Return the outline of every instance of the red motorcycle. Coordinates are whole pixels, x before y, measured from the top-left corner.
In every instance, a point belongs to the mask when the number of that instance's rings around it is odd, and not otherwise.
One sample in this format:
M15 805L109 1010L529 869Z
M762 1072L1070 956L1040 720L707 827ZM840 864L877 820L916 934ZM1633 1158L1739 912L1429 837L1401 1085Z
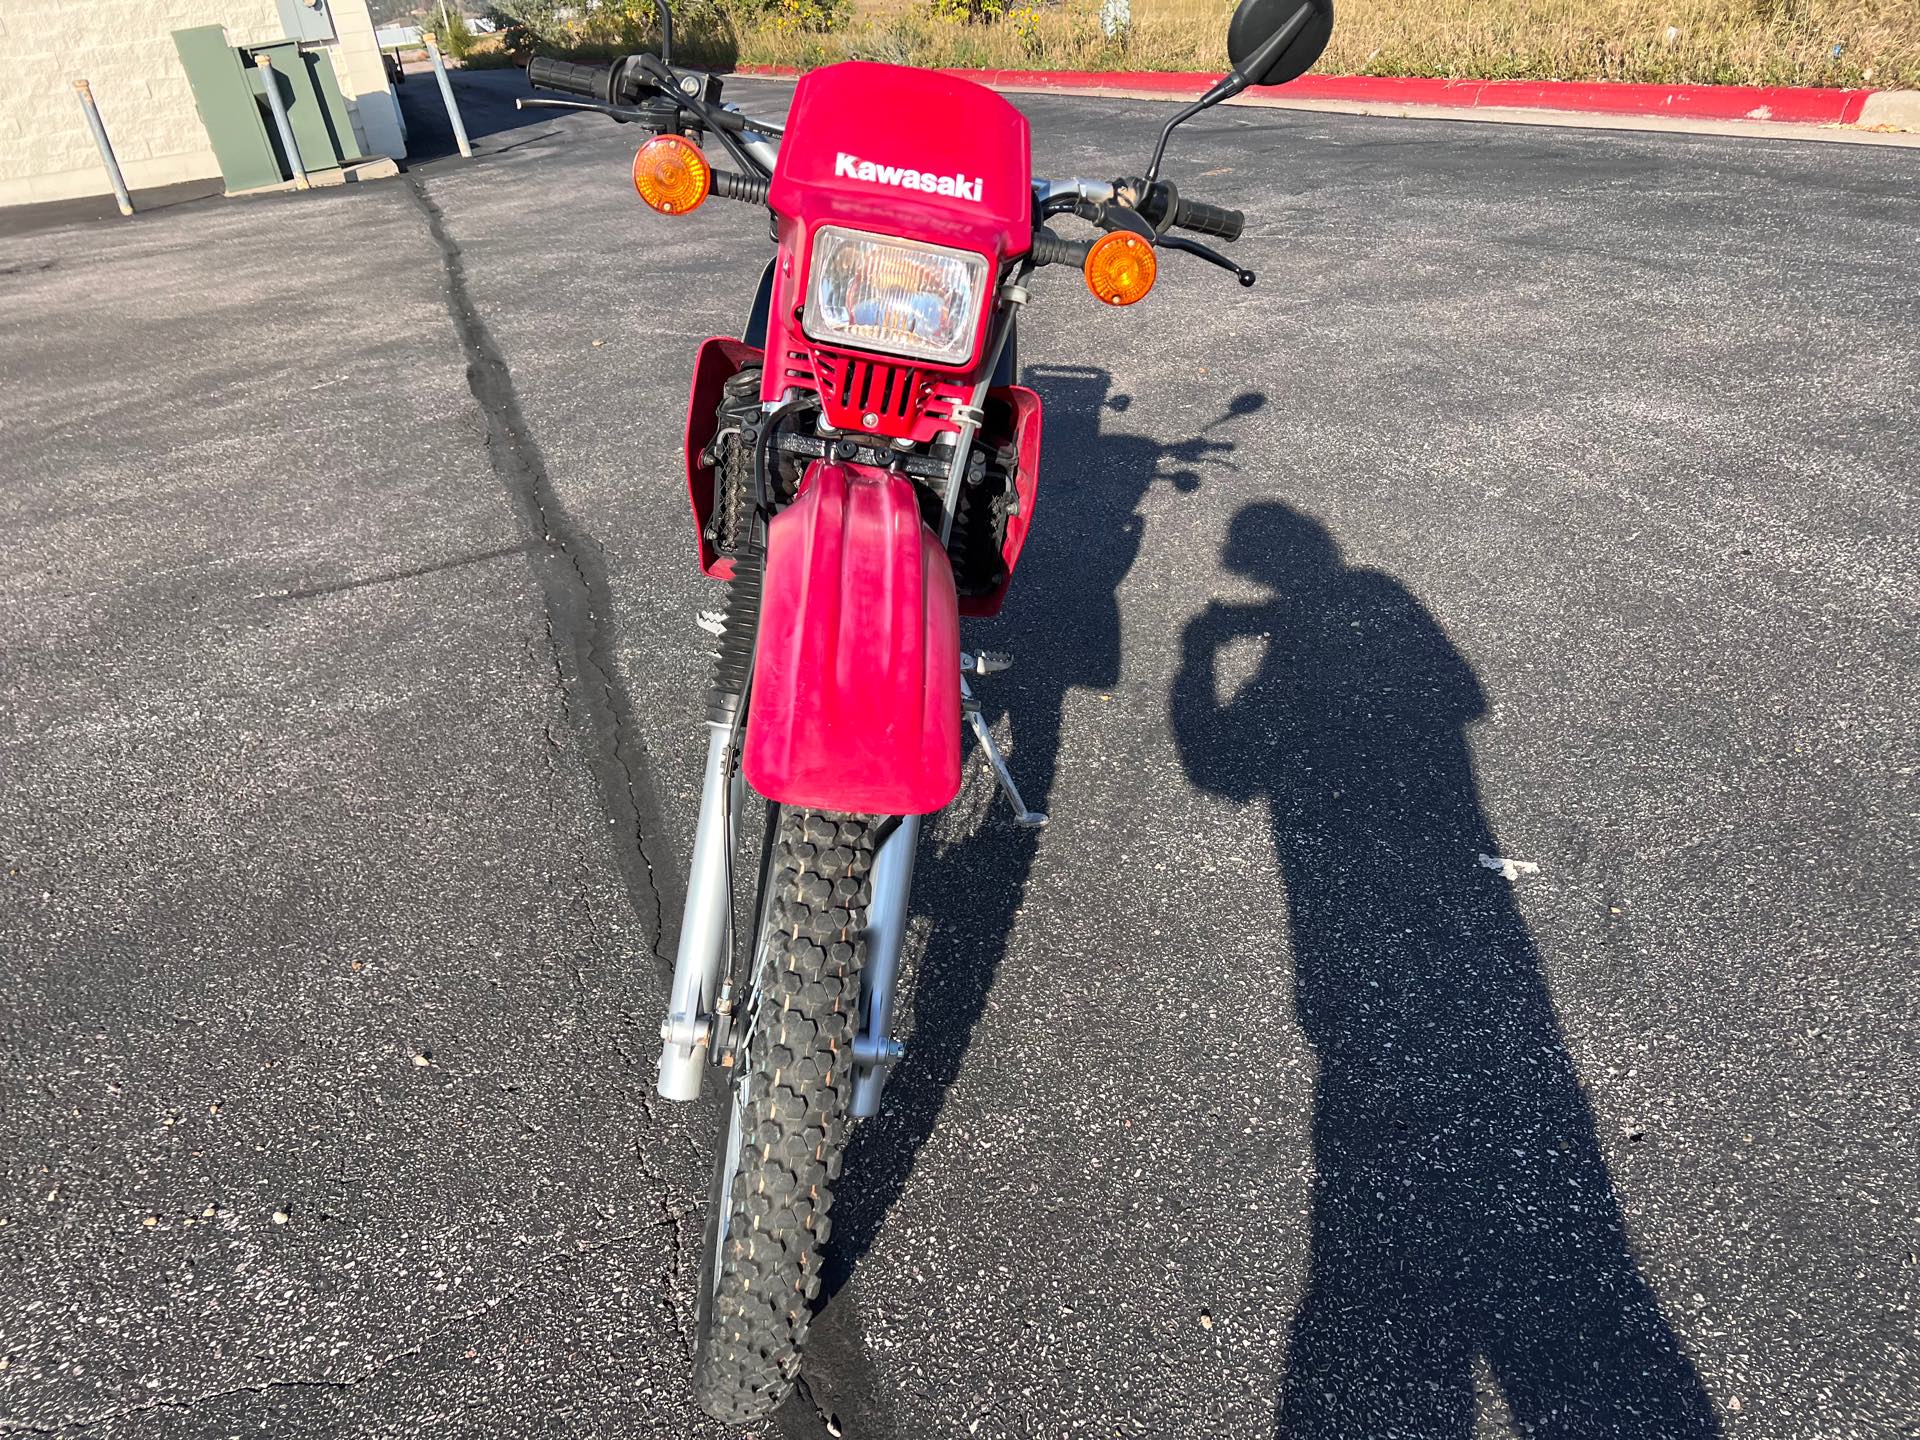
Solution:
M696 1392L710 1414L737 1422L765 1416L792 1390L818 1289L833 1193L851 1120L874 1114L899 1046L890 1024L921 820L950 803L960 787L961 724L970 725L1021 825L1045 825L1024 803L967 684L1008 661L961 649L959 620L1000 611L1034 517L1039 487L1041 398L1016 382L1016 323L1038 269L1071 264L1100 303L1129 306L1149 294L1161 252L1182 250L1254 284L1254 274L1177 229L1232 242L1242 231L1241 213L1184 198L1158 172L1174 127L1250 86L1285 83L1317 59L1332 27L1330 0L1244 0L1228 26L1231 73L1168 119L1144 178L1033 180L1026 117L998 93L941 73L851 61L800 79L783 125L749 119L721 98L720 78L672 66L670 13L661 5L662 51L596 67L535 58L529 82L584 98L523 104L594 110L653 131L632 163L635 189L660 214L685 215L713 195L771 211L775 246L741 338L708 338L694 358L685 465L701 569L727 584L725 609L705 619L720 645L707 705L708 745L703 795L659 1065L660 1094L691 1101L709 1064L729 1071L730 1099L711 1192L697 1314ZM751 923L740 926L734 857L747 819L747 787L765 803ZM1070 215L1096 227L1091 239L1064 238L1049 224ZM702 145L710 138L736 168L715 168Z

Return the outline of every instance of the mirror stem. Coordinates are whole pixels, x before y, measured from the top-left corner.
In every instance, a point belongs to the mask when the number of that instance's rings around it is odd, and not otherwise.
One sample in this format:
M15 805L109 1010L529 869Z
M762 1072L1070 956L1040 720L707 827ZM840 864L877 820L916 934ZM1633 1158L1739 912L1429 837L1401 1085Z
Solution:
M1243 91L1249 83L1236 69L1224 77L1200 97L1175 113L1166 124L1160 136L1146 174L1150 182L1158 179L1166 147L1174 129L1194 115Z
M1168 121L1161 135L1146 176L1149 181L1157 180L1167 144L1173 130L1194 115L1242 92L1254 82L1249 77L1263 74L1311 18L1315 9L1314 0L1303 0L1292 16L1241 65L1237 66L1195 101L1184 107Z
M672 18L668 0L654 0L661 32L661 61L670 67L672 63L673 35Z
M1167 144L1174 129L1183 122L1218 101L1212 98L1219 85L1202 97L1179 110L1167 123L1158 141L1145 177L1148 181L1157 181ZM1220 101L1227 98L1238 90L1233 90L1219 96ZM1226 79L1237 79L1237 75L1230 74Z

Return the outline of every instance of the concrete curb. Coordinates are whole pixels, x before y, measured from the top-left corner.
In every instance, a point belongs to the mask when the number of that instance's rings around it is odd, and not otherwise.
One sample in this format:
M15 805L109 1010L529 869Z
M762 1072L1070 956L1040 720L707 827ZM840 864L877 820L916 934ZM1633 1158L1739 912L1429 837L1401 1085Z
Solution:
M1885 91L1869 94L1857 123L1860 128L1903 132L1920 133L1920 91Z
M1740 125L1740 133L1772 133L1775 127L1920 132L1920 91L1701 85L1653 85L1618 83L1307 75L1274 92L1241 96L1241 102L1296 108L1355 109L1362 113L1439 116L1465 111L1484 119L1521 118L1492 112L1525 112L1528 123L1552 123L1551 116L1605 116L1620 121L1654 121ZM1092 72L950 69L940 71L1008 91L1161 98L1193 97L1221 77L1216 73L1154 72ZM738 73L790 77L799 73L794 67L741 65Z

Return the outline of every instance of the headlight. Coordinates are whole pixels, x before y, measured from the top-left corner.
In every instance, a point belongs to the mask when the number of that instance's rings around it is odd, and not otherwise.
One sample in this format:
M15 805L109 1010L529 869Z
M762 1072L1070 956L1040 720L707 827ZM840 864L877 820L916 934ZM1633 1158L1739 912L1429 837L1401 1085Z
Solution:
M815 232L803 323L806 334L816 341L841 342L905 357L959 365L971 357L990 266L984 254L878 236L827 225Z

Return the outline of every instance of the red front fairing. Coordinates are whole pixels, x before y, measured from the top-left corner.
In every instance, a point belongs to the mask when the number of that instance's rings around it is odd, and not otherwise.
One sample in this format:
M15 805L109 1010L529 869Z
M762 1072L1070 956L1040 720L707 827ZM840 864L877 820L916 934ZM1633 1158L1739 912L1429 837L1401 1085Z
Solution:
M956 367L896 358L846 347L817 345L803 332L801 318L814 232L826 224L974 251L988 257L996 276L1005 260L1031 247L1030 135L1025 117L1004 98L972 82L906 67L850 62L810 72L797 85L769 194L778 229L778 256L770 314L763 398L772 402L795 388L818 392L830 425L923 443L952 428L951 410L966 403L992 337L991 293L981 296L983 312L968 361ZM903 174L962 181L965 194L947 195L898 183Z
M866 466L815 462L797 500L770 521L756 664L743 760L743 774L758 794L787 805L868 814L925 814L943 808L959 790L959 710L958 611L951 569L934 536L926 528L910 481Z
M797 82L768 200L774 211L811 229L825 223L977 251L997 261L1026 251L1031 243L1030 135L1026 118L1001 95L968 81L915 68L849 61L813 71ZM969 180L968 196L944 195L883 180L856 178L856 163Z

